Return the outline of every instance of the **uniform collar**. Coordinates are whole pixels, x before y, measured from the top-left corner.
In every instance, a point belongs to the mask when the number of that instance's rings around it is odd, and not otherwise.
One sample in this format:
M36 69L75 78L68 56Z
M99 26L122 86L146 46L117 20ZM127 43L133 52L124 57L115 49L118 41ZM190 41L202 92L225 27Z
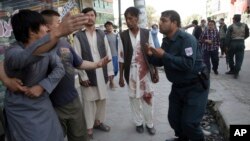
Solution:
M178 36L182 36L182 32L179 28L175 33L172 38L170 38L164 37L169 41L176 41L176 40Z

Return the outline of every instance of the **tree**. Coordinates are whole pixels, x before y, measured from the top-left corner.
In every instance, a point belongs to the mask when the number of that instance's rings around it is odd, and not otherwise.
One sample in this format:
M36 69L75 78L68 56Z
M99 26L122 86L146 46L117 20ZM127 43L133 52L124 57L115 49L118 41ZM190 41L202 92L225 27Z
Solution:
M150 6L146 6L147 20L148 27L151 27L152 24L158 23L158 16L156 16L156 9L155 11L154 7Z
M193 20L198 20L196 21L200 22L202 18L202 16L198 14L194 14L190 16L189 16L184 20L182 21L182 25L183 27L191 24ZM200 23L199 22L199 24L200 24Z

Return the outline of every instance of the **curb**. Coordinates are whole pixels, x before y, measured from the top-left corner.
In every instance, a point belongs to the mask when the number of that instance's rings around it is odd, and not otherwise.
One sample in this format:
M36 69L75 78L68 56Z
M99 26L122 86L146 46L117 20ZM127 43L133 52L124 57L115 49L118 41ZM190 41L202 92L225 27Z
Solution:
M225 121L221 113L220 112L220 106L222 102L219 102L218 100L218 102L208 99L208 104L210 105L211 103L211 106L208 106L216 120L216 122L218 125L219 131L222 135L224 137L225 141L229 141L230 133L229 127L227 126Z

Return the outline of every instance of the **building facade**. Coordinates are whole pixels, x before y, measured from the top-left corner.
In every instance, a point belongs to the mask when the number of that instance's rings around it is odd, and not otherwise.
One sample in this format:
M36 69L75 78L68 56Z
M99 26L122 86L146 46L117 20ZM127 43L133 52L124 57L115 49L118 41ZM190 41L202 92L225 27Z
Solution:
M246 12L247 8L250 4L250 0L207 0L206 5L206 15L207 17L211 17L211 19L218 20L221 18L224 18L228 24L232 23L232 18L234 14L241 14L242 16L242 20L245 21L246 21L248 16L246 16Z

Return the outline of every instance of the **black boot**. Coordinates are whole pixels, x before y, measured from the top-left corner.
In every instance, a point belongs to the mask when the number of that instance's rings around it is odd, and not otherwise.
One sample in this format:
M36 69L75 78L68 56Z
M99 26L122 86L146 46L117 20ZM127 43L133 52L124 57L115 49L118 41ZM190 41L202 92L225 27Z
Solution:
M180 138L175 138L164 140L167 141L189 141L189 139L185 137L178 137Z
M232 73L232 75L236 73L234 71L230 69L229 71L224 74L228 74L231 75Z

